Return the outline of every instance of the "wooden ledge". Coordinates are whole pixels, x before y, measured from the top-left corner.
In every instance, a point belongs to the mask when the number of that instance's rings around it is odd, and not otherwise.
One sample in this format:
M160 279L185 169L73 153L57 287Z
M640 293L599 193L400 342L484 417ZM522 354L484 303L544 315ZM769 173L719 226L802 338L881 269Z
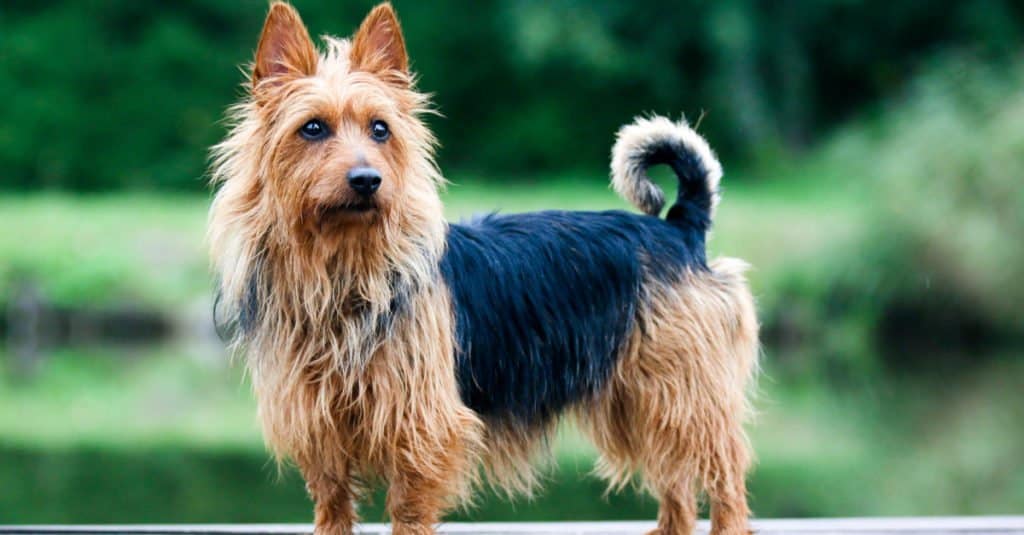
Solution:
M993 535L1024 534L1024 516L981 516L977 517L893 517L871 518L785 519L760 519L752 521L752 528L757 533L767 535L797 534L802 535L881 535L886 534L909 535L917 534L938 535L942 534ZM311 526L307 524L151 524L137 525L0 525L0 534L5 535L297 535L311 534ZM439 533L457 535L479 534L484 535L640 535L655 527L653 522L525 522L521 523L447 523L439 526ZM356 531L357 535L384 535L390 533L388 524L361 524ZM707 534L709 526L707 520L698 523L697 534Z

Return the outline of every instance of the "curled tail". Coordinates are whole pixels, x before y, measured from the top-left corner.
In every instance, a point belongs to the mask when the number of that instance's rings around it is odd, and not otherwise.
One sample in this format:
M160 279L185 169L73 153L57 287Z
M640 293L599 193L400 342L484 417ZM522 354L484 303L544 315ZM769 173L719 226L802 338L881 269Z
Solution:
M657 216L665 205L665 194L647 175L648 167L659 164L667 164L673 169L679 181L677 199L666 215L666 220L681 228L706 233L710 226L713 212L719 198L718 187L722 172L721 166L706 141L689 126L684 119L674 123L661 115L648 118L638 118L618 131L611 162L612 184L616 192L647 214Z

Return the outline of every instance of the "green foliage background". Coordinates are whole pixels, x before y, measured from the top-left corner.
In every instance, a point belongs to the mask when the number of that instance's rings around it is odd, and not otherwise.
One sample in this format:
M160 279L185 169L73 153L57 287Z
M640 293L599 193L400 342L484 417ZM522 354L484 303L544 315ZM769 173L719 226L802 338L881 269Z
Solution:
M443 167L499 176L572 169L603 170L614 129L634 115L646 111L705 118L701 130L729 157L764 156L801 149L852 113L903 87L920 59L947 48L966 48L997 59L1012 53L1024 34L1024 4L1008 0L860 2L837 0L770 2L727 0L544 2L538 0L430 1L395 0L422 89L433 93L445 118L431 120L445 146L441 156ZM238 96L244 76L236 67L250 60L266 8L265 0L215 0L143 3L133 0L7 0L0 11L0 188L95 190L152 188L202 190L206 148L222 134L221 111ZM349 34L372 4L366 1L295 0L313 34Z
M728 172L710 246L712 252L749 260L765 346L757 419L749 428L760 461L750 480L751 504L760 517L1019 513L1024 499L1024 358L1022 301L1024 213L1024 4L1018 1L740 0L697 1L395 0L416 69L445 117L429 118L444 146L440 160L452 184L442 195L451 221L488 210L629 209L606 185L607 154L615 128L639 112L686 113L720 154ZM240 95L267 1L5 0L0 7L0 342L0 429L0 522L309 522L311 507L293 470L278 478L263 448L247 383L210 329L211 284L203 238L209 195L203 178L207 147L221 138L223 110ZM567 427L555 442L550 490L533 501L509 503L485 492L478 508L453 514L448 520L585 520L655 517L653 500L630 492L603 500L601 482L586 476L596 451ZM156 313L175 325L176 335L157 344L124 345L69 325L59 341L43 341L28 364L11 334L11 303L34 292L50 312L72 312L88 321L113 310ZM294 0L314 35L348 33L372 5L366 1ZM368 521L383 519L380 493L363 511ZM651 170L668 192L676 187L667 170Z

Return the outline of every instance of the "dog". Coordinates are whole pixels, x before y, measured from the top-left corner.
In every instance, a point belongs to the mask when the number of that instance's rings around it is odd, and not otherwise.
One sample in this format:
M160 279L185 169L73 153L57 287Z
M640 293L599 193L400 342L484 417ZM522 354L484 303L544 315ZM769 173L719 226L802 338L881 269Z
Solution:
M572 417L601 451L597 469L613 490L635 481L660 501L656 534L692 533L700 496L708 496L714 534L748 532L745 478L752 458L743 425L750 413L749 392L757 372L758 321L740 260L706 258L706 239L718 199L721 166L704 139L685 123L656 116L641 118L619 130L610 161L613 189L643 212L544 212L487 216L459 224L445 222L438 190L445 183L434 159L436 141L422 117L432 111L428 97L416 89L398 19L388 3L373 8L351 39L325 37L323 51L318 50L293 6L272 3L257 48L245 97L229 111L230 128L226 138L212 149L211 177L216 191L209 218L209 242L219 287L216 314L250 373L265 439L274 455L299 467L313 501L316 534L351 533L357 517L354 503L372 482L387 482L386 506L395 534L431 533L446 510L469 501L483 479L512 495L533 493L537 486L536 463L562 417ZM678 176L678 195L662 220L665 196L645 170L666 163Z

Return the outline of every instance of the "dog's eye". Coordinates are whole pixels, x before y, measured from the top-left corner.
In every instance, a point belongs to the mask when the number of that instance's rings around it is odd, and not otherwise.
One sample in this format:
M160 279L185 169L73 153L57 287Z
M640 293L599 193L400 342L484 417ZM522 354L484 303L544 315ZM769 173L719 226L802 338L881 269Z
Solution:
M388 125L383 121L374 119L371 123L370 127L371 133L371 137L378 142L385 142L390 136L390 131Z
M329 131L325 123L319 119L314 119L305 123L300 129L299 134L305 139L311 141L315 141L323 139L329 135Z

